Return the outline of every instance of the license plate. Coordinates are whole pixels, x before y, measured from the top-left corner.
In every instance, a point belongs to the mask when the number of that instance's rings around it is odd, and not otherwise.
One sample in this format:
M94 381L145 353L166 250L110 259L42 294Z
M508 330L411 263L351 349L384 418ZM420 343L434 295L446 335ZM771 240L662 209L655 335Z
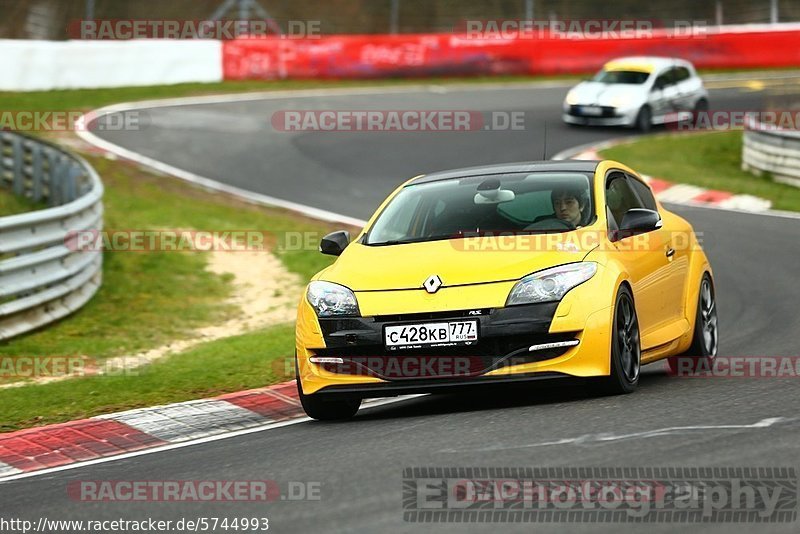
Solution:
M602 108L594 106L582 106L578 109L582 114L592 116L598 116L602 114Z
M478 340L478 322L474 320L467 321L455 321L400 325L386 326L384 332L385 347L392 350L397 349L471 344Z

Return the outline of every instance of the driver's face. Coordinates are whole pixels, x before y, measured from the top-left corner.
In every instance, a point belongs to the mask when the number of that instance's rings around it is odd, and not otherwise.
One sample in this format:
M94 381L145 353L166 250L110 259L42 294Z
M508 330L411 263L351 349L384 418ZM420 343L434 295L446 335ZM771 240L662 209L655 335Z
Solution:
M553 204L554 210L557 218L563 221L568 222L574 226L578 225L581 219L581 211L579 202L575 197L569 196L561 196L554 199Z

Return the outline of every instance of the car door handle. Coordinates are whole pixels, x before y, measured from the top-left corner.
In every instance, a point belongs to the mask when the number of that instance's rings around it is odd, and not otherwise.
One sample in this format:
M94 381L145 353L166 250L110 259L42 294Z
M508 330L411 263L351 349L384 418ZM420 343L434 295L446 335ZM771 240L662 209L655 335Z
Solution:
M671 258L675 253L675 249L674 249L670 247L666 250L665 254L667 258Z

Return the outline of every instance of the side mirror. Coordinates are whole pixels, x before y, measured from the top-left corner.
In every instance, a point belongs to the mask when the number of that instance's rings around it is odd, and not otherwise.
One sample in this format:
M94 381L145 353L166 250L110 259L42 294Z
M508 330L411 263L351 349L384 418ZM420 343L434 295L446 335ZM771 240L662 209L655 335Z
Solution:
M350 240L350 235L348 231L342 231L331 232L322 238L319 247L319 251L324 254L339 256L349 244Z
M627 211L623 216L618 233L617 238L620 239L634 235L653 231L662 227L663 223L661 218L658 212L653 210L640 208L634 208Z

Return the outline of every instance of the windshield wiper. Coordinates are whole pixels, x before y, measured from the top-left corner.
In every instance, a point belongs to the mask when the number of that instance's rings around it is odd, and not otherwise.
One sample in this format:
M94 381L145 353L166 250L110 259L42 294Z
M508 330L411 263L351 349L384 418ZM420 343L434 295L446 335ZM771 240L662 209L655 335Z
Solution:
M368 246L386 246L404 244L425 242L459 238L464 237L457 234L454 235L449 234L445 235L433 236L425 237L393 240L389 240L378 242L372 242L364 243Z

